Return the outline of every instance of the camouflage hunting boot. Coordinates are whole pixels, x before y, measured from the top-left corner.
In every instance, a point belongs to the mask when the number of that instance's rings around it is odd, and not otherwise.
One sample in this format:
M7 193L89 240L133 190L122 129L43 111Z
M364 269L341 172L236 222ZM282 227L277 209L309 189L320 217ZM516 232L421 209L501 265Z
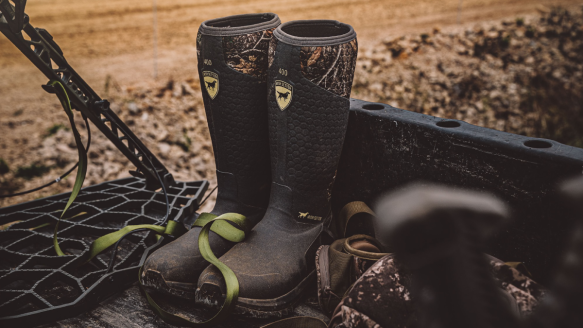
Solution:
M272 173L271 197L269 207L263 219L251 232L245 241L237 245L219 259L233 270L239 281L240 289L236 312L249 314L256 317L282 316L289 313L307 285L314 287L315 271L315 253L326 237L326 228L332 222L330 196L342 148L348 121L351 89L357 54L356 34L351 26L335 21L320 20L316 21L295 21L284 24L275 30L269 48L268 92L269 126ZM216 267L210 266L200 275L196 297L197 302L213 307L222 305L226 289L222 276Z
M268 64L268 50L273 31L281 22L276 14L265 13L231 16L203 22L197 36L197 46L198 68L206 114L215 156L218 191L216 205L210 214L217 215L232 212L245 215L254 226L264 215L268 204L271 180L268 135L267 97L266 84ZM209 263L201 257L197 242L201 227L195 226L183 236L153 253L143 266L142 284L149 291L157 291L193 300L199 275ZM209 239L211 248L216 256L221 256L235 244L210 231Z

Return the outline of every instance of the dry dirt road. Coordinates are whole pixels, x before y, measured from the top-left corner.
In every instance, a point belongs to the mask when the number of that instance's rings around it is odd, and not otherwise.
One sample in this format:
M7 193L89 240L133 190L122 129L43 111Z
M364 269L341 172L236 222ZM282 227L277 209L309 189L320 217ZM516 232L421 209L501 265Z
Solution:
M299 19L336 19L353 25L359 36L359 43L363 51L381 39L430 30L434 27L444 28L458 24L458 7L462 3L460 22L464 24L493 20L510 19L534 13L542 7L563 6L569 8L581 7L583 0L418 0L414 1L394 0L302 0L290 1L244 0L157 0L158 25L158 84L171 78L182 79L196 75L194 35L202 20L235 14L268 11L278 13L283 21ZM68 61L95 90L103 96L106 78L120 85L151 85L157 82L153 79L153 26L152 1L134 0L29 0L26 11L35 27L46 28L63 50ZM47 79L0 33L0 157L9 160L12 168L42 159L27 155L37 145L42 142L48 128L58 123L66 123L66 119L55 97L44 93L40 87Z
M358 33L360 45L365 46L380 38L386 38L439 26L456 25L458 18L458 6L462 3L461 23L466 23L512 17L535 12L537 7L559 5L571 7L583 4L581 0L420 0L413 1L395 0L309 0L281 1L251 0L157 0L158 26L158 60L159 80L195 74L195 55L194 36L198 27L203 20L233 14L268 11L278 13L283 21L299 19L336 19L353 25ZM28 0L27 11L34 26L46 28L60 45L71 64L98 92L103 90L106 75L110 75L118 82L124 84L153 80L153 27L152 1L136 0ZM25 108L46 97L38 86L46 80L7 39L0 35L0 104L0 122L6 119L6 115L21 107ZM32 118L39 114L27 113Z

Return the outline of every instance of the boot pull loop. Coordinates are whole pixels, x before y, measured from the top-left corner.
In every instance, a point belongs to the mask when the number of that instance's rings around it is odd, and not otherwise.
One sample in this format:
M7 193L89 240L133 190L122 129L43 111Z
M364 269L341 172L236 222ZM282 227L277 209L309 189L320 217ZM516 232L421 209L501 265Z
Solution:
M338 234L345 238L350 220L358 214L363 214L363 213L371 215L373 218L377 216L375 214L363 201L354 201L345 205L340 212L337 226Z
M344 240L343 250L348 254L365 260L369 260L376 261L387 255L391 254L382 252L383 246L374 238L363 234L358 235L350 236ZM363 241L379 249L381 252L366 251L353 247L352 242Z

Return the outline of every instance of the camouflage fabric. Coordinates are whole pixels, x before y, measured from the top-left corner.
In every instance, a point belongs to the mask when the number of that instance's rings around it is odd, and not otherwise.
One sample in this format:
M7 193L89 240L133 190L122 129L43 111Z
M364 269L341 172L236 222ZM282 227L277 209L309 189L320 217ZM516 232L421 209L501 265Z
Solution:
M261 81L265 83L267 76L268 47L273 35L273 29L269 29L264 31L236 36L229 36L223 37L223 44L224 58L227 64L232 68L242 73L250 75L259 79Z
M197 33L196 42L196 47L197 59L198 63L200 63L201 47L202 35L200 31L200 29Z
M272 66L275 57L275 53L277 46L278 42L277 38L273 37L270 41L268 47L268 68Z
M409 291L411 284L411 275L394 260L393 254L384 257L371 266L360 278L342 300L335 310L329 325L330 328L369 328L416 327L417 317ZM544 288L516 269L494 258L490 262L492 273L502 289L509 293L515 301L522 317L531 313L545 293Z
M327 315L330 315L341 300L343 296L353 283L363 275L377 260L362 258L349 253L342 247L347 239L339 239L329 246L328 245L320 246L316 253L316 266L318 293L318 298L321 310ZM378 253L380 258L385 253ZM354 237L362 236L361 234Z
M303 75L309 80L315 84L327 90L343 97L349 98L351 90L356 62L358 49L357 39L350 41L350 42L338 45L319 47L302 47L300 55L301 67Z
M520 312L524 316L531 314L546 292L544 288L529 277L527 275L497 259L492 258L490 262L493 275L495 279L505 291L511 295L515 299Z

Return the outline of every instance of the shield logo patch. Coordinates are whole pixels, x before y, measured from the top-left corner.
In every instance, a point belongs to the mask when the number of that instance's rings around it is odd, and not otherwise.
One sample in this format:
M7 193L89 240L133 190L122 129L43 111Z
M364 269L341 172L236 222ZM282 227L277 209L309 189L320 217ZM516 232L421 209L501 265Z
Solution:
M286 82L279 80L275 80L276 101L281 111L285 110L291 102L293 94L293 86Z
M203 76L205 87L205 88L211 99L214 99L218 93L219 89L219 77L217 73L209 71L203 71Z

